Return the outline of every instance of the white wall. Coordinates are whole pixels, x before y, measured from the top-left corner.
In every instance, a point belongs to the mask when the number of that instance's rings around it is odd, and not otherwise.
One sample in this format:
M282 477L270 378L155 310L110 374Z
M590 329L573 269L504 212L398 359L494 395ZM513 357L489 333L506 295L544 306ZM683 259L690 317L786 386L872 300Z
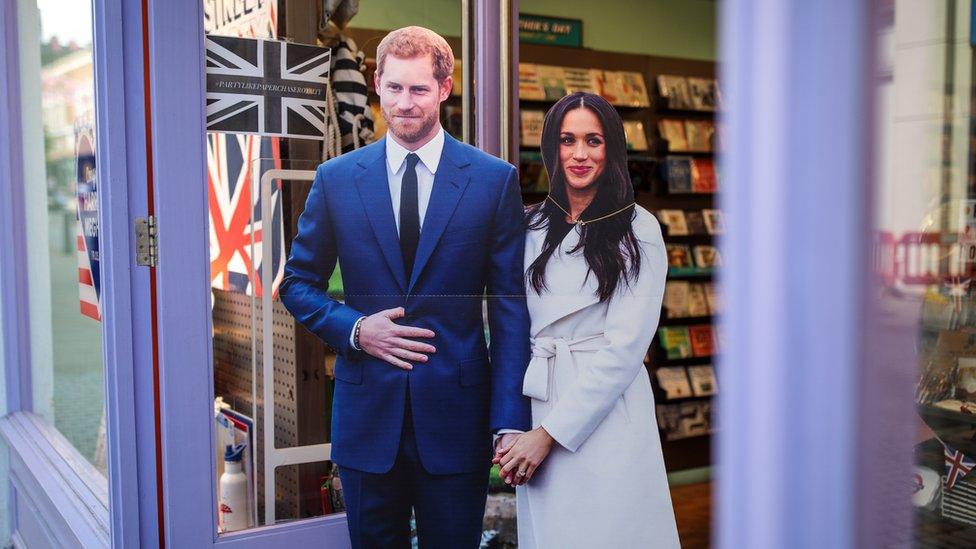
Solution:
M970 70L972 51L969 45L969 2L958 2L954 31L947 32L946 0L897 0L894 28L886 46L893 68L893 79L883 90L883 110L880 118L882 137L888 139L882 143L880 161L882 190L878 203L879 227L897 232L918 231L942 197L943 171L943 127L947 113L945 88L947 49L952 47L955 56L951 109L948 113L952 128L948 196L955 199L966 197L966 179L968 170Z

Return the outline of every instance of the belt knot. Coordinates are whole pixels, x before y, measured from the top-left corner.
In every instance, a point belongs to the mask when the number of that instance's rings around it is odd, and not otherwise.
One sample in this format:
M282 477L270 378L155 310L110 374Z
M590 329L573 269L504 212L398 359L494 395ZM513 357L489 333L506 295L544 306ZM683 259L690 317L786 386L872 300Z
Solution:
M571 339L543 336L530 339L532 356L526 371L523 386L523 394L532 398L542 401L548 401L555 376L565 381L571 381L570 376L575 377L575 371L572 353L578 351L595 351L605 346L607 342L603 333Z

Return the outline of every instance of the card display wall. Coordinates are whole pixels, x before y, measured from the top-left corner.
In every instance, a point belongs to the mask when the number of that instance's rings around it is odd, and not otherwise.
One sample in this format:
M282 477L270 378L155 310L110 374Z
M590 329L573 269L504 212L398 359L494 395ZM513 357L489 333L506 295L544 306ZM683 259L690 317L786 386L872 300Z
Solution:
M655 214L661 223L669 254L668 305L661 312L660 327L644 359L655 395L656 409L646 411L657 416L668 471L707 466L711 464L712 399L718 390L713 362L722 345L712 325L722 307L713 282L721 261L714 239L723 230L721 213L714 200L721 182L714 158L722 143L721 126L715 122L721 107L720 87L715 84L716 65L712 62L539 45L521 44L519 53L520 97L518 104L521 137L519 163L524 203L529 204L543 200L548 192L548 179L541 159L540 138L545 112L563 95L579 90L597 92L614 104L624 121L627 136L629 169L638 204Z

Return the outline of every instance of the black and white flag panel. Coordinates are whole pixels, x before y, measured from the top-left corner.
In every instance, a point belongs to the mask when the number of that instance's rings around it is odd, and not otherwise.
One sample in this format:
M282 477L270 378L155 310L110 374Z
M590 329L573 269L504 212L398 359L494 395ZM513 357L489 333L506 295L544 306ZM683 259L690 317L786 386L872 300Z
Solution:
M207 106L206 110L208 131L324 140L325 135L327 101L326 96L330 66L330 49L286 42L217 36L206 36Z

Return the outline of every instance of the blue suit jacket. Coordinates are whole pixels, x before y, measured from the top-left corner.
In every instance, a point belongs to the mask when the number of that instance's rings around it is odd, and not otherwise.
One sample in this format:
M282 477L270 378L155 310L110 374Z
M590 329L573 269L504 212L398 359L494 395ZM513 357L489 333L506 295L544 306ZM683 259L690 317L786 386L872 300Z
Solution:
M451 474L485 469L491 464L491 434L501 428L530 429L530 405L521 388L529 357L529 321L524 294L523 264L525 230L519 183L514 167L447 135L424 220L411 279L406 280L389 189L384 140L323 163L318 169L294 238L279 294L284 305L302 324L337 351L331 458L341 465L372 473L390 471L397 455L408 389L419 454L424 467L432 474ZM348 341L356 320L362 315L402 306L407 316L396 323L426 328L437 334L430 342L438 350L408 372L353 348ZM327 296L327 283L339 259L346 299L341 303ZM482 311L482 295L487 294L491 346L486 344Z

